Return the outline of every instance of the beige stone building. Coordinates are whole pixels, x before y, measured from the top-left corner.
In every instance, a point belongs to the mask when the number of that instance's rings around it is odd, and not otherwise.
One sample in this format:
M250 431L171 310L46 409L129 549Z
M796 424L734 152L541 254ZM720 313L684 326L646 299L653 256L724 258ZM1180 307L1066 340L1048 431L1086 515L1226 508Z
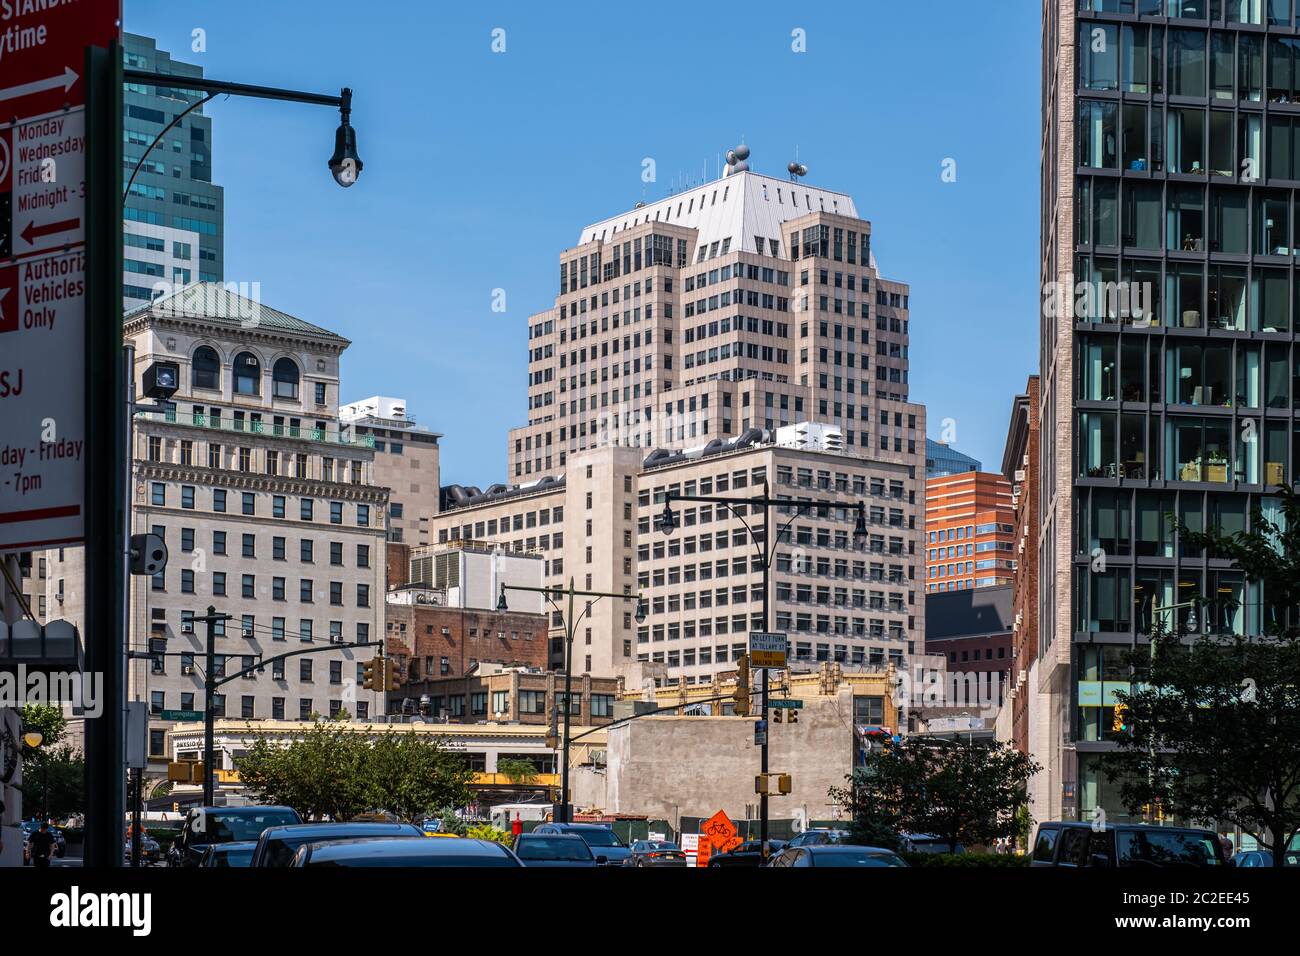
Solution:
M133 577L130 651L147 652L149 637L164 638L171 656L135 659L129 664L129 697L151 704L150 757L165 760L165 710L202 710L204 703L202 671L206 629L191 620L211 605L234 618L217 631L218 674L240 670L258 660L310 645L339 645L338 651L303 655L223 686L217 712L231 718L301 719L310 713L330 714L343 707L359 718L383 713L382 695L360 689L359 668L378 649L348 650L341 645L382 638L385 585L384 548L387 490L375 484L371 444L339 433L338 408L340 358L348 340L213 284L195 284L127 314L123 334L135 348L136 393L143 394L143 373L157 360L179 365L179 389L161 410L136 414L132 487L134 533L160 533L170 550L167 568L158 577ZM47 616L68 618L85 631L80 595L82 552L72 548L45 552Z
M640 450L614 447L589 450L571 457L565 476L516 487L465 496L434 520L439 540L495 541L508 548L539 551L545 556L548 584L563 586L571 576L580 589L645 595L648 614L643 624L634 621L634 601L597 600L577 631L574 650L575 672L625 677L634 688L643 680L707 682L716 671L729 669L764 616L760 513L738 516L729 507L681 502L675 506L680 527L667 537L657 528L665 493L739 497L767 493L790 504L774 509L772 573L774 628L789 635L791 660L807 664L829 661L861 667L899 664L920 645L924 631L924 603L917 601L921 534L916 517L924 487L915 466L808 447L782 443L753 435L685 452L641 456ZM853 536L858 501L864 504L868 539L856 545ZM552 613L552 640L562 635L563 617Z
M438 512L440 479L440 434L418 426L404 399L375 396L340 407L341 432L355 441L373 442L374 456L372 479L375 484L389 489L388 522L388 540L417 546L429 544L429 518Z
M565 471L570 455L605 445L677 449L808 420L839 426L847 449L865 455L918 456L918 407L908 403L909 286L881 277L872 248L871 223L858 217L852 196L753 173L742 162L730 176L582 228L578 245L560 254L559 290L552 307L529 318L528 424L510 433L507 468L514 482Z

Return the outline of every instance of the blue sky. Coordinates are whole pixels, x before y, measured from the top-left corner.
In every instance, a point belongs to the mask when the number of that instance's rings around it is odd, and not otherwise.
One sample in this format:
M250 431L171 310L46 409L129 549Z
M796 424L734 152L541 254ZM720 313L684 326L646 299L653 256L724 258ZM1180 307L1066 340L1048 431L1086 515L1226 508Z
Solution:
M379 394L403 396L420 423L443 433L443 480L485 485L505 478L506 430L526 421L526 318L554 302L560 251L575 244L582 226L667 194L678 172L715 177L721 153L744 138L755 170L781 177L797 146L811 184L850 193L873 226L873 247L884 276L911 283L911 397L928 405L931 438L952 418L958 448L998 470L1012 399L1038 364L1039 5L1028 0L810 4L590 3L362 3L339 0L125 0L125 26L219 79L324 92L351 86L363 173L352 189L338 189L326 169L338 115L327 108L236 98L213 101L214 179L225 187L226 280L260 282L264 302L353 339L343 364L344 400ZM656 160L658 182L640 181L645 156ZM505 289L507 311L492 312L493 289ZM491 52L495 28L505 30L505 53ZM795 29L805 31L806 53L791 50ZM955 160L956 182L940 177L947 159ZM193 52L194 30L203 29L206 52Z

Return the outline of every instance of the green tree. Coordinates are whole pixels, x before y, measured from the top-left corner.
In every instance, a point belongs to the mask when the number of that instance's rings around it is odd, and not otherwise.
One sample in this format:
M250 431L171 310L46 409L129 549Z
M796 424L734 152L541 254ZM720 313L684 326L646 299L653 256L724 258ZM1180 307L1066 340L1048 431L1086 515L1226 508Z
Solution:
M411 732L390 731L372 741L340 721L317 721L303 737L287 744L261 735L237 762L242 783L261 800L293 806L306 818L346 820L371 811L389 811L406 820L419 821L437 807L470 802L468 784L473 777L464 756L448 751L438 740Z
M462 836L466 834L466 825L456 812L455 807L450 805L446 805L433 810L431 816L439 820L441 825L441 832L451 833Z
M1005 744L912 737L867 754L863 765L847 777L848 787L830 789L831 797L850 807L854 818L850 828L853 839L896 847L899 832L932 834L940 838L953 853L958 845L990 845L999 839L1014 837L1017 831L1016 811L1027 803L1027 779L1040 768L1028 757Z
M50 817L59 819L84 809L84 761L82 755L64 741L67 722L59 706L27 703L22 709L21 720L24 733L34 731L41 733L43 742L35 749L25 748L23 774L23 812L29 816L47 811Z
M539 775L535 766L531 761L525 759L497 758L497 771L513 783L528 785L534 783Z
M1150 607L1152 630L1148 645L1134 650L1129 658L1134 680L1130 692L1117 694L1125 726L1118 736L1119 752L1105 758L1109 778L1120 783L1120 796L1132 814L1157 807L1166 814L1204 825L1231 824L1252 835L1272 853L1274 866L1284 865L1285 852L1300 829L1300 499L1293 488L1280 491L1280 518L1267 519L1257 507L1249 530L1225 535L1219 526L1200 531L1177 522L1181 542L1189 558L1227 559L1251 586L1245 602L1196 599L1205 633L1187 637L1185 616L1176 627Z
M391 811L404 820L419 822L440 806L467 804L472 799L468 786L473 776L463 755L447 750L439 740L410 731L403 733L391 731L375 739L364 761L368 800L372 807Z

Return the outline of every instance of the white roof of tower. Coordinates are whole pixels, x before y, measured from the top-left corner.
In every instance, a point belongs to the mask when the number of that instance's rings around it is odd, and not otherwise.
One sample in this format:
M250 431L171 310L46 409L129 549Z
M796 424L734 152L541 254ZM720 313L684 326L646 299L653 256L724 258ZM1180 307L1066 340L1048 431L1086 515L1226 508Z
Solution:
M781 242L782 255L788 255L781 227L783 223L815 211L823 211L856 218L858 214L852 197L844 193L814 187L744 170L587 226L582 231L578 244L597 240L612 241L615 233L642 223L658 221L698 229L700 244L708 244L730 237L732 250L755 251L754 238L760 236Z

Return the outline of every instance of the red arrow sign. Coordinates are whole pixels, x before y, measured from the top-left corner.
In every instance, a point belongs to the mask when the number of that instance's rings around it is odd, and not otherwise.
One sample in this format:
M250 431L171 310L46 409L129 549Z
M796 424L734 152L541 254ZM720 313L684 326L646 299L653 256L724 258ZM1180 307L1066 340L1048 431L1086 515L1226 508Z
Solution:
M66 231L75 230L80 224L79 217L36 226L31 220L20 235L28 245L32 245L35 238Z

